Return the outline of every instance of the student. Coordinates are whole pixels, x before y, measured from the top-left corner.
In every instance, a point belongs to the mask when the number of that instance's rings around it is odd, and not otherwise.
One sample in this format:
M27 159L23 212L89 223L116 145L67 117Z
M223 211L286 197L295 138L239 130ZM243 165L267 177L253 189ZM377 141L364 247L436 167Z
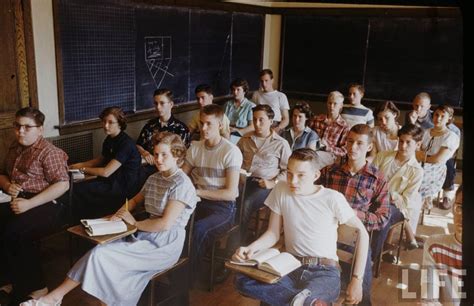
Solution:
M424 175L420 191L423 197L425 208L432 208L432 198L436 196L441 189L446 176L446 161L451 158L459 146L460 140L458 136L447 127L453 121L453 110L450 106L442 105L437 107L434 113L433 118L434 127L425 131L423 137L421 150L416 153L418 161L422 163L424 171ZM441 205L440 208L445 209L449 209L450 205L447 206Z
M342 110L341 115L346 122L350 128L357 124L366 124L370 126L370 127L374 127L374 119L372 110L368 108L361 104L361 101L364 95L365 91L364 87L359 84L354 83L349 85L349 89L348 96L350 104L344 105L344 108Z
M268 105L272 108L275 115L274 121L273 130L278 134L284 130L288 126L289 122L289 110L290 108L288 100L285 94L273 88L273 83L274 79L272 70L268 69L263 69L260 73L259 77L260 79L260 86L259 90L254 92L252 99L256 104Z
M347 134L349 130L349 128L347 124L341 116L340 113L343 106L344 97L339 91L334 91L329 94L327 100L327 114L322 114L313 118L311 125L311 128L316 131L320 138L320 147L317 152L319 158L320 168L333 164L337 158L345 157L346 153L345 143Z
M314 183L320 174L317 154L312 149L298 149L293 152L288 163L287 182L279 182L265 201L271 212L268 228L262 236L248 246L243 246L237 249L232 258L237 261L242 261L248 259L258 251L272 247L280 238L282 226L286 251L292 254L302 261L304 265L282 278L276 284L266 284L240 274L236 275L235 286L241 294L261 301L270 305L324 305L332 302L339 296L340 286L340 275L336 248L338 224L345 224L358 230L359 243L356 252L355 264L352 276L346 291L347 295L347 301L352 304L356 304L362 300L362 280L367 256L368 244L368 235L359 219L355 215L342 194Z
M359 124L352 127L347 137L346 143L347 155L347 161L341 165L334 164L321 170L321 176L317 182L327 188L331 188L344 194L347 200L365 226L368 232L383 230L387 224L390 216L390 205L388 193L387 183L382 173L373 165L367 162L366 156L373 146L373 137L372 130L367 124ZM364 282L364 292L370 292L371 272L370 263L365 271ZM377 239L373 239L371 257L374 260L381 250ZM364 304L369 304L371 301L364 301Z
M372 156L375 156L377 152L386 151L393 151L397 149L398 143L398 133L400 126L397 121L400 111L392 101L386 101L377 106L375 110L375 115L377 119L377 124L374 129L374 146L371 152Z
M453 206L454 224L454 233L446 234L440 234L429 237L425 243L423 254L423 267L421 279L421 301L422 305L460 305L463 291L462 283L462 243L463 239L462 212L463 201L462 186L457 189L455 202Z
M158 172L150 176L141 190L127 203L132 211L138 203L145 202L145 208L151 217L138 222L127 209L125 204L112 216L110 220L123 220L137 227L138 231L134 234L106 244L97 246L91 250L78 261L69 272L62 284L48 294L38 299L25 302L20 306L59 305L66 294L79 285L88 293L107 305L136 305L143 291L154 274L170 267L178 261L185 241L186 232L185 227L196 205L196 196L195 189L189 178L179 167L183 160L186 153L186 148L179 136L169 132L163 132L152 137L155 162Z
M415 125L409 124L401 128L398 132L398 151L385 151L379 152L375 158L373 163L383 174L388 183L390 202L400 211L396 211L391 205L391 216L387 228L399 221L405 219L405 231L407 239L407 245L409 249L414 249L419 247L415 237L416 230L421 209L422 201L419 191L423 176L423 169L416 159L416 151L421 144L421 140L423 135L423 130ZM384 260L393 263L397 261L396 257L388 253L384 255ZM390 238L385 239L390 241Z
M238 195L239 174L242 163L242 155L239 149L228 140L222 137L219 132L222 127L223 110L219 105L211 104L203 107L200 112L201 130L202 141L193 141L187 152L185 162L182 170L190 176L196 188L197 196L202 199L197 205L193 234L192 268L197 268L200 260L204 255L207 249L218 235L228 230L233 225L236 209L235 199Z
M311 119L313 115L310 107L307 102L299 102L291 109L292 126L285 129L282 135L282 137L286 139L290 145L290 149L295 150L301 148L308 148L316 150L319 145L319 135L308 126Z
M246 80L238 78L233 80L230 86L231 94L232 92L233 99L226 102L224 106L225 115L229 118L230 122L230 130L231 134L240 137L249 132L253 131L254 129L253 125L252 110L255 105L254 103L248 100L245 96L249 89L249 86Z
M434 126L432 116L434 112L430 110L431 104L431 99L429 94L425 92L421 92L415 97L412 103L413 111L406 114L405 123L410 123L418 125L425 130L433 128ZM454 196L453 192L454 190L454 180L456 175L455 158L454 153L452 157L447 160L446 165L447 169L446 176L443 186L443 200L440 208L449 209ZM447 127L461 139L461 131L452 121Z
M173 94L171 90L164 88L156 89L153 95L153 101L157 116L157 117L148 121L142 129L136 143L136 146L142 158L146 161L149 166L144 168L145 176L144 180L151 174L155 172L154 159L152 152L152 138L154 133L166 131L174 133L180 136L184 143L188 147L190 143L190 135L188 127L182 122L175 118L172 114L172 109L174 105L173 98Z
M16 138L7 150L5 159L0 170L0 188L12 197L11 203L0 203L0 286L7 284L3 289L12 296L12 306L32 297L47 293L47 289L42 273L39 247L36 241L60 228L65 220L65 212L62 205L55 201L63 202L64 199L58 199L65 194L69 187L69 178L67 170L67 154L43 138L45 115L40 111L31 107L25 107L16 112L13 126Z
M102 125L106 136L102 146L102 151L99 156L91 160L70 165L70 169L80 169L83 173L97 177L96 179L82 182L75 185L73 195L73 211L75 219L90 218L95 218L112 213L124 202L126 198L131 198L138 190L139 175L141 159L133 140L124 132L127 126L126 118L124 113L120 107L108 107L102 111L99 117L102 121Z
M195 89L196 100L197 100L201 108L205 106L213 103L213 95L211 86L207 84L199 84ZM192 139L196 138L196 140L200 140L200 128L201 130L200 121L200 114L198 111L192 118L189 124L189 129ZM229 140L230 134L229 120L225 114L223 120L223 127L220 131L221 136L225 137Z
M255 131L247 134L242 137L237 144L243 156L243 161L242 168L251 174L251 178L247 181L243 215L241 223L242 227L241 232L244 240L248 222L253 214L264 205L264 201L279 180L285 180L287 163L291 152L288 142L271 129L274 114L272 108L268 105L257 105L253 111L253 119Z

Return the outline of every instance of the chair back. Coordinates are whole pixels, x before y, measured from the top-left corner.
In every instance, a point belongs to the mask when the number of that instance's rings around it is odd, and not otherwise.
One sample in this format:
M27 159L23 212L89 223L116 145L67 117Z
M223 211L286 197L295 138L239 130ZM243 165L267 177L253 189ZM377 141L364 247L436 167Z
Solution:
M337 253L337 257L338 255L340 261L344 262L350 265L350 275L352 275L354 265L356 256L356 252L359 240L358 237L358 229L349 226L344 224L340 224L338 228Z
M239 181L239 195L236 200L236 205L237 211L235 220L234 224L239 225L241 225L243 212L244 210L244 204L245 196L247 181L249 179L251 179L247 172L243 169L240 170Z
M185 241L182 252L180 258L186 257L190 257L190 255L192 248L192 239L194 223L195 211L195 209L189 218L188 223L185 229L186 231L186 236Z

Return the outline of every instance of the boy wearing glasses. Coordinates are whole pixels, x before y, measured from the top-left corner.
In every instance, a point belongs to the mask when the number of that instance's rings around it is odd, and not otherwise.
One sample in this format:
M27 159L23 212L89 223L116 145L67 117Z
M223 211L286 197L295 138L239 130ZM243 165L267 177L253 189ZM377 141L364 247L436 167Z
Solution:
M12 198L10 202L0 203L0 286L6 285L2 289L13 298L13 303L18 303L26 299L28 295L34 297L38 297L48 292L42 276L40 257L39 251L35 241L52 232L60 226L61 206L55 201L69 189L69 177L67 171L67 154L43 138L43 125L45 118L44 114L35 108L25 107L16 112L14 126L16 139L8 149L5 160L0 169L0 188Z

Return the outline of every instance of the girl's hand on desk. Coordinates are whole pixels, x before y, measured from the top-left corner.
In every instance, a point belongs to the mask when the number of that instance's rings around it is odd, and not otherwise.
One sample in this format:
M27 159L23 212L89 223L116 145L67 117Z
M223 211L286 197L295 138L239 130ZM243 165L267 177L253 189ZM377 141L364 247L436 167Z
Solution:
M116 216L128 223L132 225L134 225L136 224L136 220L134 218L129 212L124 209L120 209L115 215Z
M25 212L32 208L30 200L22 198L15 198L15 199L11 201L10 206L12 211L16 214L20 214Z

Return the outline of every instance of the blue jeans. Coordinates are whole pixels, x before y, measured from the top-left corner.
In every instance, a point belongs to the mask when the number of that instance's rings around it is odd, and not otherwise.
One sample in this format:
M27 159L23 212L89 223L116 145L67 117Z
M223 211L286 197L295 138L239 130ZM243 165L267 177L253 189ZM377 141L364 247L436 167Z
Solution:
M197 203L195 219L193 231L191 260L193 272L196 272L199 262L204 256L206 251L211 245L215 239L230 229L234 222L236 208L235 201L213 201L204 199Z
M305 300L304 305L309 305L315 300L322 300L329 303L337 299L340 291L340 272L338 268L329 266L319 265L304 265L280 279L277 283L273 284L263 283L248 277L241 274L237 274L234 282L236 288L242 295L250 297L271 305L288 305L296 294L305 289L311 290L311 295Z
M247 227L252 215L259 209L264 206L264 202L271 191L270 189L261 188L258 183L259 178L249 177L251 178L247 178L245 194L245 199L243 203L243 208L241 224L241 235L242 243L246 244L245 238L246 238Z
M404 220L404 216L400 211L395 205L390 204L390 215L389 220L385 226L380 230L373 232L371 244L372 252L372 259L375 263L375 259L379 257L388 234L390 227L394 224L403 220Z

